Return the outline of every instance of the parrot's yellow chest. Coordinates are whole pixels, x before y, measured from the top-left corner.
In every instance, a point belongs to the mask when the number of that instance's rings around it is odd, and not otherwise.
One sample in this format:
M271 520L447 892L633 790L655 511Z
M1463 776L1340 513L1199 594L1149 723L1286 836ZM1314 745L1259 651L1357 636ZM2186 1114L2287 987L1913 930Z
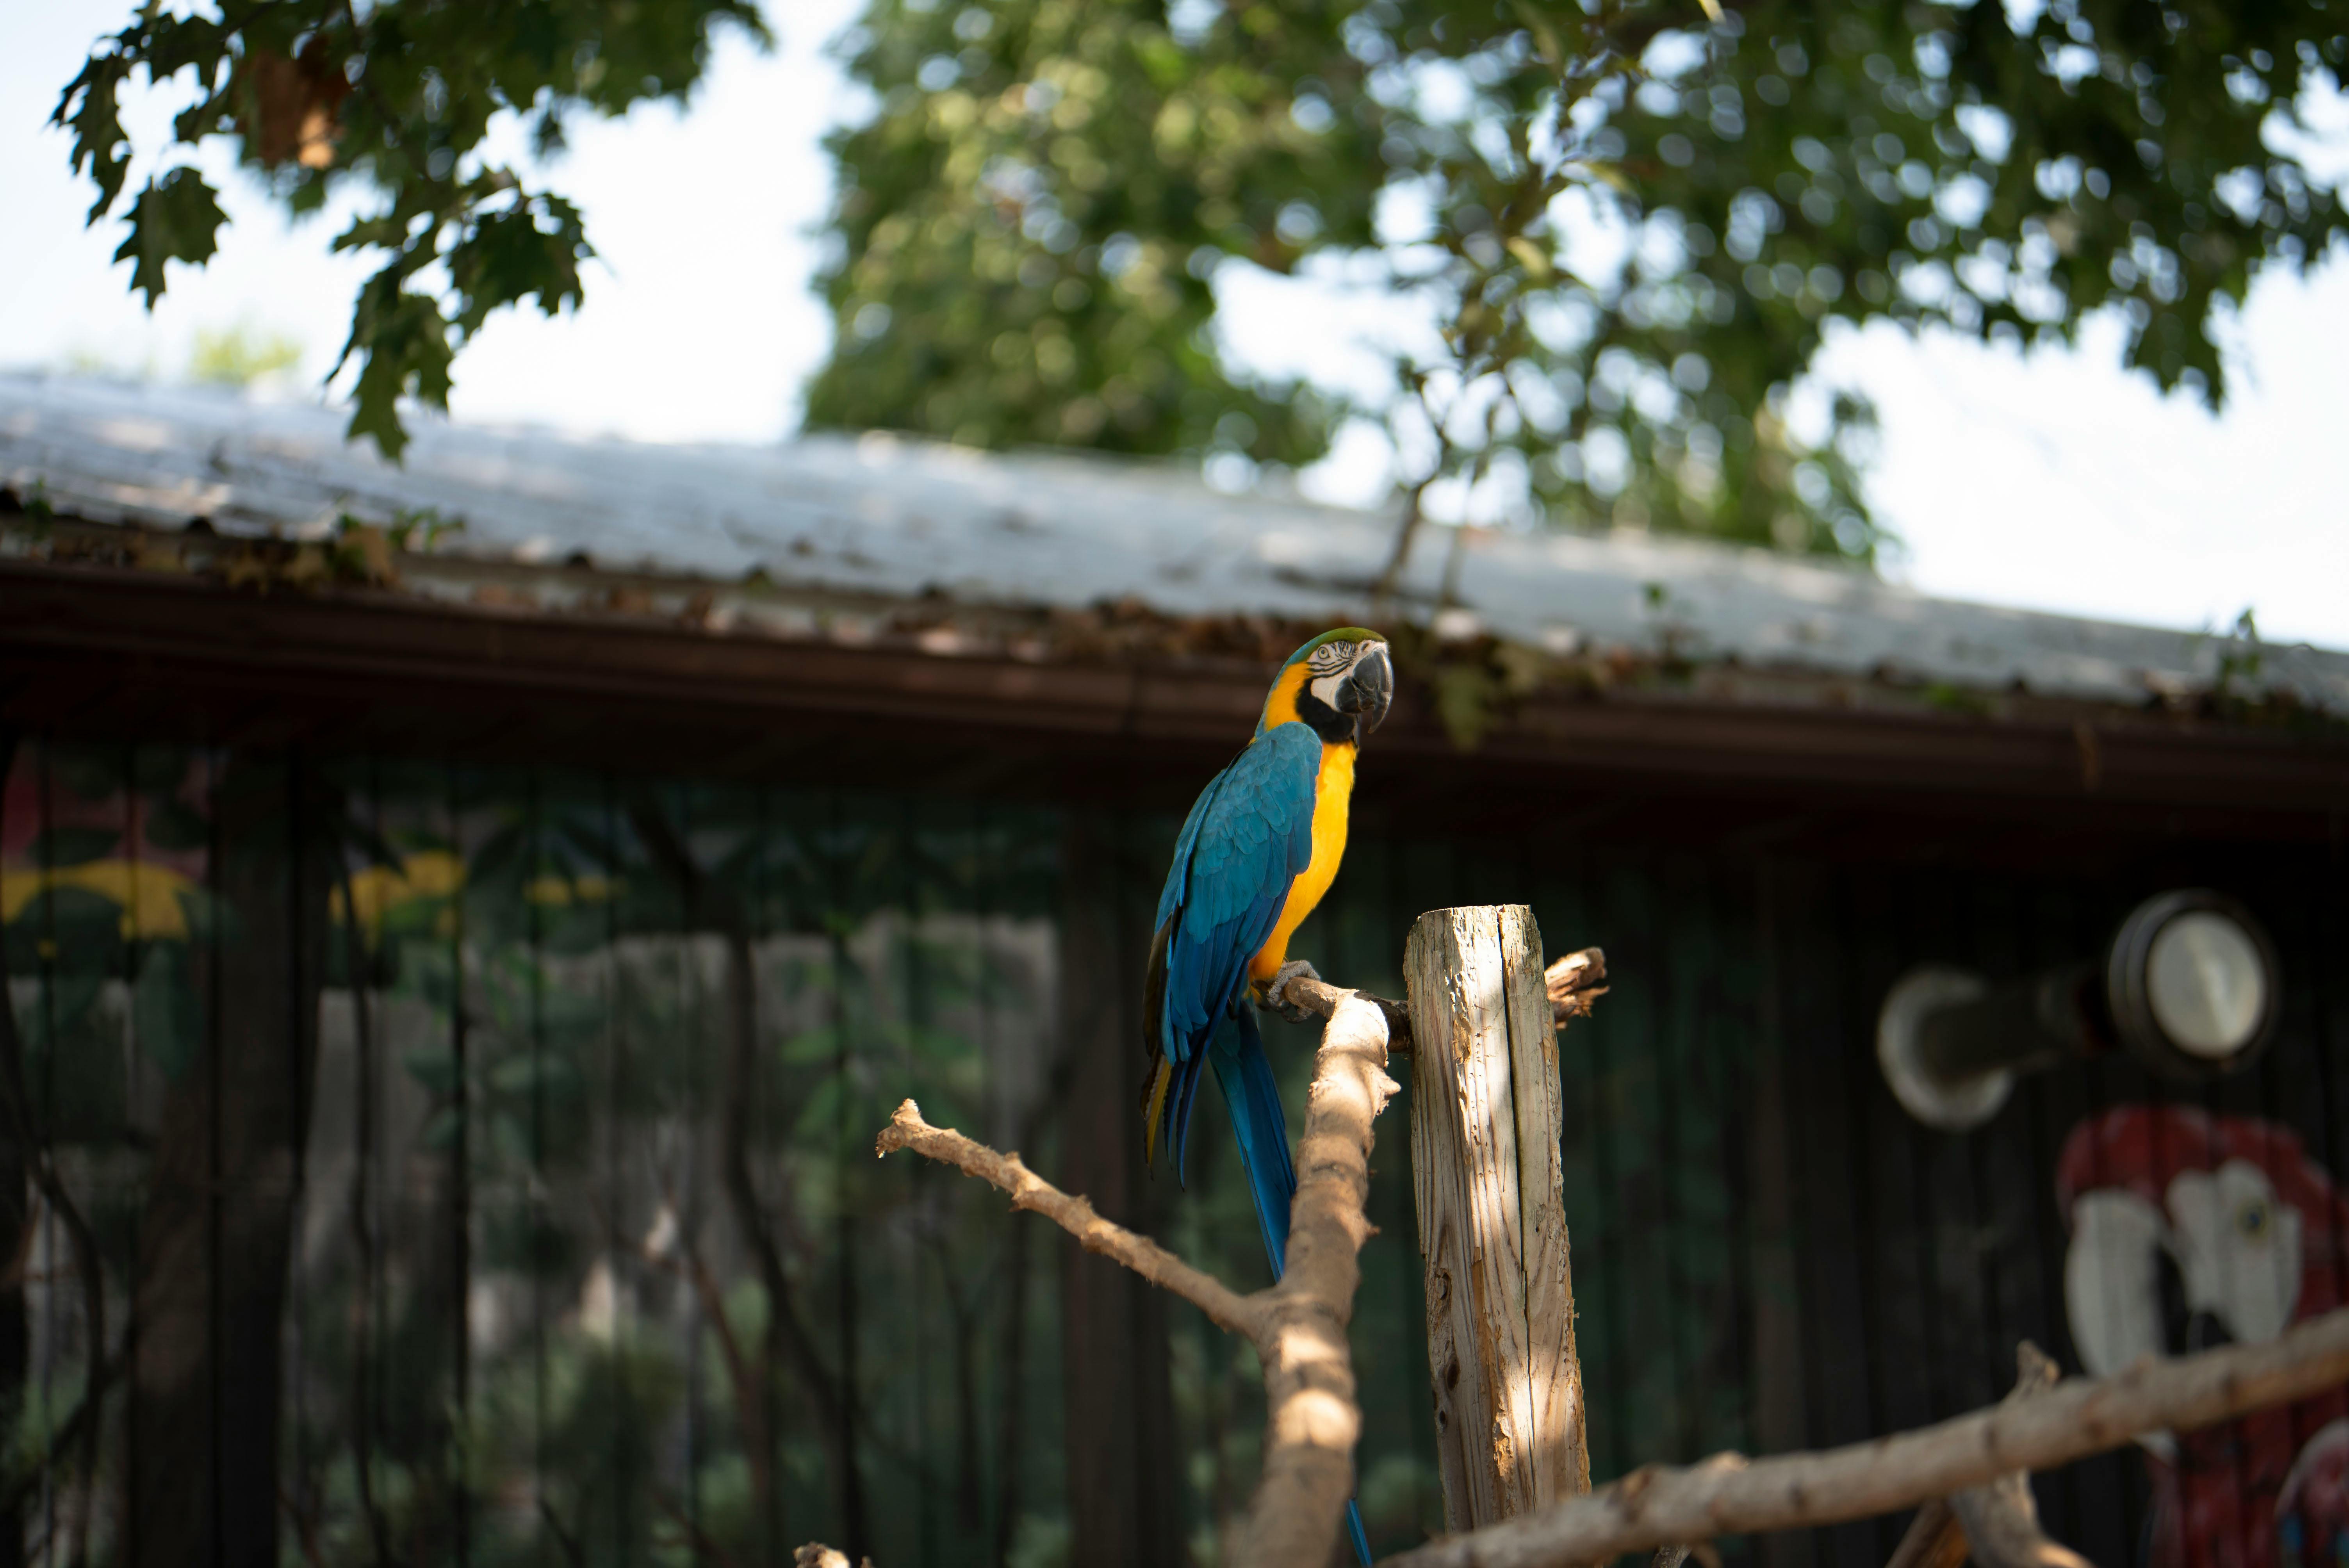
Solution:
M1310 861L1292 884L1270 936L1249 962L1249 977L1258 987L1269 982L1286 961L1286 944L1299 925L1311 913L1334 881L1345 851L1357 748L1353 744L1324 744L1317 779Z

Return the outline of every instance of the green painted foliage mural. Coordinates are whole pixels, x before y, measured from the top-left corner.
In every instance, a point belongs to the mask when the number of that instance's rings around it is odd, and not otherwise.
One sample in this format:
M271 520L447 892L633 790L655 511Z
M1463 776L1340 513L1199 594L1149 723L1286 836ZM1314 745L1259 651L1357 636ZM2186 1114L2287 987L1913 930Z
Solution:
M1052 1564L1069 1560L1059 1238L978 1185L915 1160L874 1161L871 1140L899 1099L1054 1170L1071 1127L1060 994L1064 821L1031 809L367 761L314 766L205 751L26 745L18 751L0 814L7 975L34 1130L31 1163L55 1171L57 1203L33 1181L21 1389L1 1481L23 1506L29 1540L85 1541L99 1561L135 1561L133 1455L166 1441L168 1411L122 1380L127 1357L207 1309L154 1295L161 1238L187 1233L229 1294L279 1322L275 1432L267 1439L284 1561L764 1562L805 1538L861 1536L891 1563ZM1439 1529L1403 1101L1373 1184L1377 1224L1354 1324L1367 1414L1361 1495L1375 1542L1398 1548ZM1180 1305L1165 1336L1183 1549L1209 1565L1254 1484L1264 1409L1253 1357ZM1721 1246L1719 1201L1696 1171L1647 1174L1642 1115L1569 1128L1580 1252L1606 1279L1616 1255L1700 1271ZM302 1113L282 1185L230 1183L223 1214L277 1215L286 1253L277 1296L254 1296L234 1233L172 1216L191 1127L291 1081ZM1460 882L1462 867L1371 838L1299 942L1329 971L1390 992L1409 914ZM1236 1152L1214 1107L1201 1114L1188 1188L1152 1182L1143 1212L1177 1250L1245 1285L1265 1270ZM1637 1364L1625 1410L1663 1409L1723 1328L1700 1310L1661 1341L1613 1306L1585 1308L1594 1365ZM1174 823L1115 823L1106 850L1135 951ZM1657 1064L1592 1036L1592 1105L1661 1105ZM1621 1229L1609 1194L1660 1179L1682 1184L1676 1230ZM1302 1117L1310 1031L1267 1023L1293 1119ZM1692 1408L1687 1426L1609 1437L1601 1456L1727 1429ZM274 944L278 989L238 1002L229 992ZM1621 1026L1641 1037L1660 1026L1635 980L1622 994ZM78 1259L67 1214L94 1239Z

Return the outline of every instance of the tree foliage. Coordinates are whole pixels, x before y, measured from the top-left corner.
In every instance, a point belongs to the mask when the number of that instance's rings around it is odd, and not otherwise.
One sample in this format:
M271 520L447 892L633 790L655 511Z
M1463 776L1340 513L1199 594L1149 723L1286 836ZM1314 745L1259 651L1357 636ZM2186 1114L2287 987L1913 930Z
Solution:
M617 117L647 99L683 100L700 78L713 31L728 24L766 37L754 0L222 0L214 15L179 15L152 5L98 45L61 97L52 119L73 134L72 164L97 186L93 225L121 205L132 156L119 110L121 89L140 71L157 86L190 78L159 169L124 211L128 234L115 259L135 263L131 286L152 305L166 288L168 263L203 263L227 219L209 181L177 153L217 136L233 139L239 160L296 214L316 212L339 190L355 186L372 201L330 243L380 259L355 302L352 328L335 367L357 363L351 428L396 459L407 440L396 404L404 396L445 408L452 355L497 309L531 300L550 315L582 298L580 263L592 254L577 209L501 160L521 139L499 134L509 120L541 161L564 145L565 123L580 110Z
M1140 452L1235 452L1290 464L1321 452L1341 418L1371 417L1387 430L1413 502L1485 483L1503 506L1868 558L1881 540L1856 483L1868 408L1838 396L1826 439L1807 447L1787 426L1785 395L1833 322L1883 316L1991 337L2075 335L2088 313L2113 306L2127 321L2129 364L2216 402L2225 385L2213 327L2262 263L2308 266L2343 228L2339 203L2302 162L2302 105L2332 90L2348 46L2338 0L2236 6L2208 0L2050 0L2037 6L1876 0L1830 7L1753 0L1710 19L1698 4L1489 0L873 0L846 58L880 99L874 119L834 139L843 253L825 279L839 343L809 400L812 422L901 427L987 446L1040 441ZM1395 356L1393 396L1360 408L1247 385L1218 360L1209 334L1221 268L1370 278L1443 326L1441 352Z

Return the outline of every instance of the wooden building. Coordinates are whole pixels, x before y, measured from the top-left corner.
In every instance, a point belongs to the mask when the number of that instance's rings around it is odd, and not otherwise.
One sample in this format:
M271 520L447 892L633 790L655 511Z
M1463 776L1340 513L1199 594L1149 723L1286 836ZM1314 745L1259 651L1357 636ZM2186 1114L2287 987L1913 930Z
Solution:
M1250 730L1271 666L1309 632L1375 614L1395 639L1403 690L1363 759L1347 870L1295 947L1332 979L1392 993L1411 918L1446 903L1529 903L1555 950L1603 944L1613 989L1564 1039L1568 1191L1596 1476L1716 1449L1816 1447L1929 1420L2001 1395L2023 1336L2061 1360L2264 1332L2343 1299L2349 1150L2348 656L1937 602L1835 567L1651 539L1485 534L1426 541L1389 603L1371 603L1386 523L1087 460L986 457L870 436L754 450L584 442L423 424L402 469L345 448L331 412L66 380L0 378L0 895L8 990L0 1083L0 1375L15 1423L0 1563L774 1563L814 1537L911 1564L1203 1563L1251 1483L1261 1401L1235 1348L1202 1321L944 1171L870 1153L887 1110L908 1094L1241 1283L1264 1266L1218 1112L1206 1111L1187 1190L1139 1166L1137 973L1175 819ZM1924 961L2007 977L2095 954L2132 904L2166 887L2215 887L2251 907L2282 954L2282 1029L2250 1069L2184 1087L2107 1056L2036 1073L1975 1130L1935 1131L1905 1113L1878 1070L1878 1013L1895 979ZM2333 1554L2310 1508L2276 1515L2286 1470L2344 1442L2335 1399L2041 1478L2051 1528L2106 1568L2251 1568ZM1440 1526L1402 1102L1382 1129L1355 1346L1367 1403L1361 1498L1382 1550ZM1776 1566L1878 1568L1897 1519L1728 1546ZM2137 1253L2094 1251L2081 1217L2096 1193L2149 1213ZM1309 1037L1272 1023L1276 1060L1299 1092Z

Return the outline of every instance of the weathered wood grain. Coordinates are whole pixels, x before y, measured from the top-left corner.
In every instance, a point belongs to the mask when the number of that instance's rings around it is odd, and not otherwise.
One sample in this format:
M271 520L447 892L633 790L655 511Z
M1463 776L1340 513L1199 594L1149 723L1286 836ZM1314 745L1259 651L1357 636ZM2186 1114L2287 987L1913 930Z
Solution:
M1458 1532L1500 1522L1588 1491L1588 1475L1558 1142L1561 1109L1553 1006L1545 987L1539 931L1528 909L1512 906L1435 911L1422 916L1411 934L1405 961L1413 1037L1413 1157L1420 1246L1425 1271L1428 1344L1448 1529Z

